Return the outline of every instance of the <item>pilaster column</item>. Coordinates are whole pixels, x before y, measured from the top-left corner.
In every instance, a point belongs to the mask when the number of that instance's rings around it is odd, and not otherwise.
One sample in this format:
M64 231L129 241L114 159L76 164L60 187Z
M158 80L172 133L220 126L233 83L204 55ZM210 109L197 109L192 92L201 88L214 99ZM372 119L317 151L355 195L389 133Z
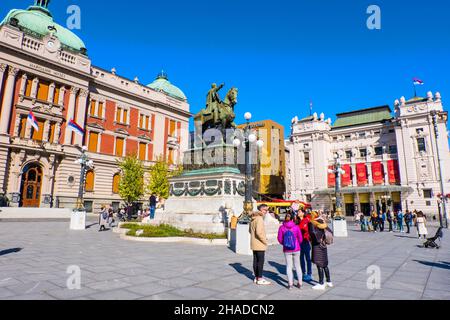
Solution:
M24 73L22 76L22 80L19 93L20 95L24 96L26 92L26 87L28 78L27 74Z
M6 83L3 101L2 103L2 107L0 125L0 134L7 134L9 130L9 127L13 102L14 95L15 81L17 75L20 69L10 67L8 73L7 83Z
M351 167L353 173L352 178L352 184L355 188L356 187L358 186L357 181L357 176L356 165L354 164L352 164Z
M32 127L28 121L26 121L25 133L25 137L23 138L27 139L31 139L32 138L31 135Z
M66 121L67 119L67 125L74 117L75 108L76 96L79 90L80 89L76 87L72 87L70 90L70 95L67 116ZM64 144L66 145L70 145L71 143L72 131L67 127L66 126Z
M36 99L37 97L38 90L39 80L36 76L33 80L32 85L31 94L31 98Z
M61 88L60 86L60 92L59 96L58 105L63 106L64 104L64 100L66 89L63 85Z
M390 185L389 178L389 173L388 168L387 161L385 161L383 162L384 178L384 184L386 185Z
M55 127L55 131L54 140L50 142L52 143L57 144L59 144L59 140L61 133L61 125L58 121L58 123L56 123Z
M77 118L76 122L81 128L85 129L85 121L86 117L87 103L88 91L84 89L81 89L80 92L78 99ZM75 143L76 145L83 146L84 138L84 136L76 135L75 139Z
M47 99L49 103L53 104L54 97L55 91L55 83L51 83L49 87L49 90L48 99Z
M19 128L20 130L21 118L20 114L16 114L15 124L14 131L14 137L18 137L20 133Z
M45 142L49 142L50 124L51 126L50 120L46 120L44 126L43 141Z
M2 91L3 81L4 73L5 73L8 67L8 65L6 64L0 64L0 95Z
M367 163L366 165L368 174L368 180L369 186L373 186L373 177L371 163Z
M91 100L95 102L94 105L91 105L91 108L94 107L94 113L97 117L98 113L99 101L93 100Z

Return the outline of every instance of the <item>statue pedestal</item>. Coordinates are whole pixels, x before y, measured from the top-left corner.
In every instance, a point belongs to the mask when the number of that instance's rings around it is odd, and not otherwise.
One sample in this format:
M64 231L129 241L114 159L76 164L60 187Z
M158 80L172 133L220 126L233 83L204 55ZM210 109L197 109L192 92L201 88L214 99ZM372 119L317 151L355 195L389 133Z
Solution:
M222 234L226 232L228 224L227 208L238 214L243 211L244 195L244 176L240 174L238 169L230 167L223 167L221 168L212 168L189 171L178 177L170 179L170 196L165 205L165 212L161 217L160 223L168 224L181 229L191 229L195 232Z
M347 221L345 220L333 220L333 232L335 237L348 237Z
M80 231L81 230L85 230L86 228L86 213L85 211L81 211L73 210L71 214L70 230Z

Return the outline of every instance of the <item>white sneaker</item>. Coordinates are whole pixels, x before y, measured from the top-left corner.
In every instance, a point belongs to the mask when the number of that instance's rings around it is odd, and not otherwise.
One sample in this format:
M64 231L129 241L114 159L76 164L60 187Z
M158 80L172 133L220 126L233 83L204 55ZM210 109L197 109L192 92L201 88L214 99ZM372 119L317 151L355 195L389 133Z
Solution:
M257 285L271 285L271 282L268 281L264 279L261 279L257 281Z
M324 290L326 289L326 285L324 284L320 285L322 284L318 284L312 287L313 290Z
M333 283L331 282L327 282L326 285L327 287L332 288L334 287Z
M253 281L255 285L256 283L257 285L257 281L258 281L256 277L255 277Z

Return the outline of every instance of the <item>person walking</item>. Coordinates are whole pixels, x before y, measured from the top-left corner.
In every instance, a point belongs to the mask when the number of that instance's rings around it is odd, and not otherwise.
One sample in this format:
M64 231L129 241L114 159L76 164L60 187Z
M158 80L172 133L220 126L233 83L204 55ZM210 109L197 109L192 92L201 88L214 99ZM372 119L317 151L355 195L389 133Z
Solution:
M150 197L149 201L150 215L150 220L153 220L155 218L155 214L157 203L157 199L155 194L152 194Z
M428 231L426 227L426 218L422 211L421 211L417 213L417 217L415 223L417 227L419 240L422 236L424 240L425 238L426 240L428 233Z
M359 226L360 222L360 213L357 211L355 211L354 220L356 228L357 227Z
M323 217L318 217L313 215L312 217L311 224L309 224L309 233L311 238L312 248L312 259L313 263L317 266L319 277L319 284L313 287L314 290L324 290L328 287L332 288L333 286L331 279L329 268L328 252L327 247L326 236L326 232L331 233L325 220ZM324 277L326 277L326 284L324 281Z
M373 227L373 231L376 233L377 232L378 222L378 215L376 211L373 211L371 217L371 222Z
M299 212L299 227L302 233L303 240L301 244L301 249L300 260L302 272L303 275L302 280L306 282L310 282L313 281L312 272L311 249L311 241L309 233L310 218L310 214L306 215L304 211Z
M368 228L368 222L363 212L362 214L361 212L360 217L360 222L361 228L361 232L366 232Z
M404 218L403 214L401 210L399 210L397 215L398 229L400 233L404 233L403 222L403 218Z
M265 252L267 251L268 243L265 227L264 218L270 208L266 205L260 205L258 208L258 212L253 213L251 220L250 226L251 244L251 249L253 252L253 266L255 278L254 281L257 285L270 285L271 283L263 278L263 270L265 259Z
M393 223L393 228L394 232L398 230L398 211L396 211L394 212Z
M389 232L393 232L393 218L392 214L390 210L388 210L386 217L389 224Z
M102 206L101 209L99 217L99 225L100 227L99 232L104 231L106 230L106 226L108 223L108 211L107 211L105 206Z
M410 230L411 228L413 217L412 213L408 210L407 210L405 215L404 218L407 229L407 234L410 234Z
M384 212L380 215L379 216L379 226L380 232L384 232L385 226L386 216L386 212Z
M302 285L302 273L300 263L300 259L301 245L303 241L302 233L298 225L295 224L290 215L286 215L285 221L279 229L278 234L278 241L283 247L283 252L285 256L287 273L288 281L288 289L291 290L294 286L294 276L293 269L295 265L295 268L298 282L297 283L297 288L301 289Z

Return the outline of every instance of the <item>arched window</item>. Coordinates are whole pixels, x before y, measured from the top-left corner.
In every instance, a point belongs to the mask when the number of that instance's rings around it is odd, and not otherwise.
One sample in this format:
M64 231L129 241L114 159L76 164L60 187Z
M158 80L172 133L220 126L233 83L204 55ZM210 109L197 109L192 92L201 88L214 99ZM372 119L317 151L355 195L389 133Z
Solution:
M86 173L85 190L87 192L92 192L94 191L94 187L95 175L94 171L91 170Z
M119 192L120 176L120 174L118 173L114 175L113 180L113 184L112 191L114 194L118 194Z

